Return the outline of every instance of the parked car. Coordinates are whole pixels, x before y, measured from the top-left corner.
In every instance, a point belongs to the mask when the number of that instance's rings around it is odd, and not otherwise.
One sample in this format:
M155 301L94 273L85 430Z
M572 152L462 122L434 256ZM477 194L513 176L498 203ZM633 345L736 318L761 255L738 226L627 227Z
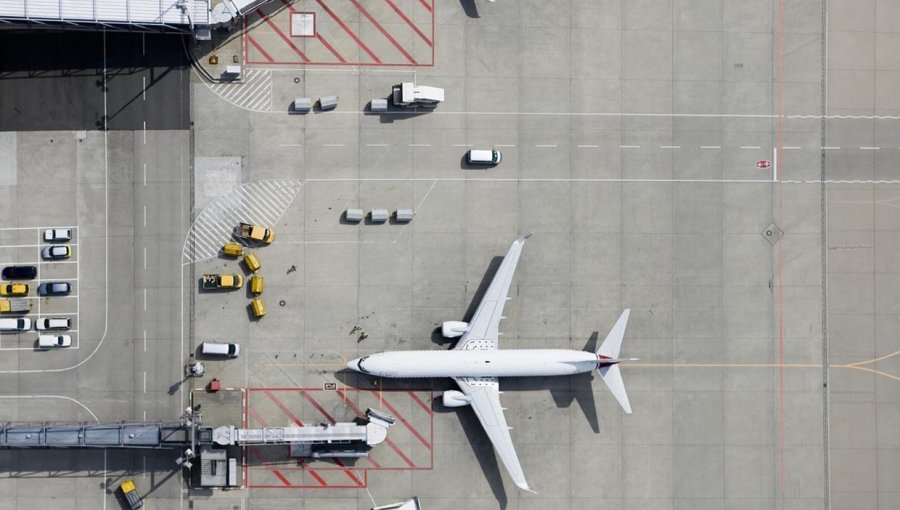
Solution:
M66 242L72 240L72 229L47 229L44 233L44 241L49 242Z
M8 283L0 285L0 296L24 296L28 294L29 290L29 285L24 283Z
M31 319L24 317L19 318L0 318L0 331L26 331L31 329Z
M71 285L67 282L46 282L39 285L38 289L38 293L43 296L59 296L68 295L71 291Z
M38 340L38 348L62 348L71 346L71 335L39 335Z
M40 318L35 321L35 328L40 331L47 330L67 330L71 328L71 318Z
M66 245L56 245L54 246L47 246L42 249L41 254L43 259L60 259L69 258L71 255L71 250L70 246Z
M34 279L37 275L37 270L36 266L7 266L2 271L2 277L5 279Z
M232 358L238 357L240 350L239 345L235 343L215 342L208 342L202 342L200 348L200 354L204 356L218 356Z

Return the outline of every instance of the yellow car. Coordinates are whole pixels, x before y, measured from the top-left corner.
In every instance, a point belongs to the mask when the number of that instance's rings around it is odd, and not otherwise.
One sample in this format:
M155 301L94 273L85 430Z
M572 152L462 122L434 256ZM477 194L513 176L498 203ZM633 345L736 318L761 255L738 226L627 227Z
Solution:
M244 256L244 262L248 270L253 273L257 272L260 269L261 265L257 256L255 253L251 252Z
M0 296L24 296L28 294L29 290L29 285L22 283L12 283L0 285Z

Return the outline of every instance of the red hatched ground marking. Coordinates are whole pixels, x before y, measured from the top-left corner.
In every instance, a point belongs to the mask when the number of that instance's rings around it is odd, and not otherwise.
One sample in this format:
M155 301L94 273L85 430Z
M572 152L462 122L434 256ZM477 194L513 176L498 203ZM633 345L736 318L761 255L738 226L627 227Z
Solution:
M400 390L383 392L352 389L331 390L327 391L320 388L251 388L246 391L245 412L248 427L308 425L320 422L350 421L354 417L363 415L367 407L380 409L394 416L398 422L389 430L386 442L372 449L369 456L348 464L339 460L310 459L307 463L288 458L288 447L245 447L245 477L248 488L367 488L367 473L371 470L430 470L433 466L433 413L430 406L432 395L431 390Z
M258 9L255 16L245 18L243 37L245 64L277 65L398 66L410 67L434 65L435 28L434 23L434 0L422 0L403 2L392 0L282 0L265 4ZM291 14L313 14L315 21L315 35L308 37L291 38Z

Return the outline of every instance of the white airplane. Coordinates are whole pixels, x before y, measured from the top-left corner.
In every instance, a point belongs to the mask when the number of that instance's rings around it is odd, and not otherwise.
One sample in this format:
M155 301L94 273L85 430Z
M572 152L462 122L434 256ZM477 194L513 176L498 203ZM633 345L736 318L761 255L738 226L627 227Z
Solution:
M363 374L392 378L423 378L450 377L458 384L462 392L451 390L442 393L443 404L448 407L471 405L514 483L521 489L532 492L525 478L511 438L500 401L498 378L571 375L596 370L626 413L631 414L631 409L618 364L621 360L618 356L630 311L625 309L596 353L564 349L498 350L499 326L513 276L523 245L530 234L517 238L511 245L470 323L455 321L443 322L442 334L449 338L461 337L453 349L446 351L398 351L373 354L349 361L347 367Z

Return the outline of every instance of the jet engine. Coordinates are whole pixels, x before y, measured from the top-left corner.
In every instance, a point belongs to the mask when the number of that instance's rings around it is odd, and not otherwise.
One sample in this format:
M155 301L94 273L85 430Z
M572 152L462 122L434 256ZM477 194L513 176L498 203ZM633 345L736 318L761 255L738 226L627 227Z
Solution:
M467 330L468 326L468 323L459 321L446 321L442 323L442 335L446 338L455 338L463 336Z
M453 390L443 391L442 400L444 407L460 407L470 405L470 397L469 397L458 391Z

